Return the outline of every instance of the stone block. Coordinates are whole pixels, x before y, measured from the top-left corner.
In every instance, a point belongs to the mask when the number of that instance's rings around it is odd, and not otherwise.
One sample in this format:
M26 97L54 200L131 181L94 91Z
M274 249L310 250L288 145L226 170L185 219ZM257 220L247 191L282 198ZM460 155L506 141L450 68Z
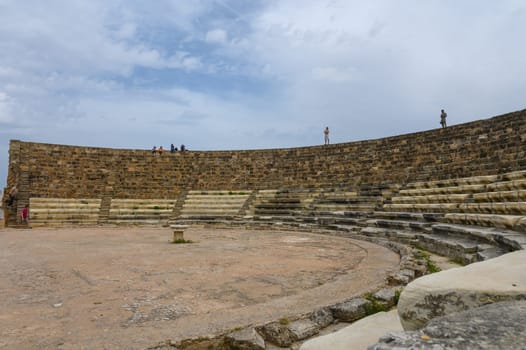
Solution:
M329 308L322 308L313 312L310 317L310 320L316 323L320 328L324 328L328 326L334 322L334 318Z
M375 299L380 302L389 306L394 306L396 297L397 291L401 289L399 288L394 287L396 288L384 288L380 290L373 294L374 299Z
M406 286L399 299L398 310L403 327L407 330L414 330L422 328L433 318L442 316L499 301L526 299L526 250L520 250L489 260L424 276L415 280Z
M418 331L392 332L381 337L377 343L368 347L369 350L452 349L492 349L507 350L524 349L526 342L526 323L523 318L526 313L526 301L512 301L495 303L433 319L426 327ZM313 350L318 348L304 348L300 350Z
M291 345L295 340L295 336L292 332L286 325L277 322L273 322L257 328L257 331L262 335L265 340L269 342L277 345L281 347L287 347Z
M380 337L388 332L403 331L402 327L398 318L397 310L393 310L388 312L380 312L357 321L352 324L333 333L311 339L302 344L299 350L341 350L364 349L369 345L377 341Z
M229 348L233 349L244 350L265 350L265 342L263 338L258 334L254 328L247 328L225 335L225 342Z
M364 298L356 298L348 301L331 306L330 308L334 318L344 322L352 322L365 316L367 308L372 303Z
M293 335L295 340L301 340L309 338L319 333L320 327L314 322L308 319L301 319L303 320L294 321L287 326Z

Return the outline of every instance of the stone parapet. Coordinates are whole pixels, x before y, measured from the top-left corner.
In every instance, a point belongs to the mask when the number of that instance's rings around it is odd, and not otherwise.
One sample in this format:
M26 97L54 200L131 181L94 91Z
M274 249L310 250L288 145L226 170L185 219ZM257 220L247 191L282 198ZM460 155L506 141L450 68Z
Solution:
M107 196L123 199L174 198L185 190L208 190L229 189L233 190L324 188L355 188L369 184L403 184L427 181L441 181L466 177L494 175L526 168L526 153L523 146L526 139L526 109L492 118L440 129L379 139L330 145L281 149L230 151L193 151L155 156L148 150L127 150L45 144L11 140L7 189L15 184L24 185L20 190L25 197L72 198L101 198ZM510 179L510 189L523 188L517 181Z

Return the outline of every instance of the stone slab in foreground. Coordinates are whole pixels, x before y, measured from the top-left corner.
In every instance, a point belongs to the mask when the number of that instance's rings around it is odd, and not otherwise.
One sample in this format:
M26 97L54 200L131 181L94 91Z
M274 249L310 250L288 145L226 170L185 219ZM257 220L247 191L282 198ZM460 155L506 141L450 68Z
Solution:
M489 260L424 276L415 280L406 286L399 299L398 308L401 323L405 330L416 330L425 326L430 320L434 318L496 302L515 300L526 300L526 250L520 250Z
M418 331L396 332L390 333L382 337L378 343L369 347L368 350L390 350L419 349L423 350L462 349L513 350L526 348L526 325L524 321L526 313L526 301L513 301L496 303L433 319L426 327Z
M351 325L341 329L336 332L308 340L300 348L300 350L341 350L366 349L367 346L375 343L382 336L388 332L393 332L402 330L396 309L388 312L380 312L357 321Z

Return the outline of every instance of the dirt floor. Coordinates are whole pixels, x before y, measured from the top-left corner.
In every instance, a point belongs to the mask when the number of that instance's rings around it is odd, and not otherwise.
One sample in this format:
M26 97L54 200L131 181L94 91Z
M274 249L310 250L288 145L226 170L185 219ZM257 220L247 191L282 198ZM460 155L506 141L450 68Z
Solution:
M143 349L168 339L175 341L186 338L218 334L242 326L262 323L296 315L358 295L382 285L388 272L397 268L399 257L387 249L366 242L309 233L215 229L188 229L184 237L194 242L189 244L170 244L172 234L169 228L116 228L35 229L31 230L0 229L0 349Z

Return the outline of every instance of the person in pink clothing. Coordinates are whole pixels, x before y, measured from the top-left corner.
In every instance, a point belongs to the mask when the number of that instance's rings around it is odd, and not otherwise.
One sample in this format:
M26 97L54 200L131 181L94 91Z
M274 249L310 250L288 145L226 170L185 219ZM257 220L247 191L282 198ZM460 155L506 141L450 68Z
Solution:
M27 225L29 222L29 213L28 211L29 205L26 204L24 208L22 210L20 216L20 222L23 223L25 222Z

